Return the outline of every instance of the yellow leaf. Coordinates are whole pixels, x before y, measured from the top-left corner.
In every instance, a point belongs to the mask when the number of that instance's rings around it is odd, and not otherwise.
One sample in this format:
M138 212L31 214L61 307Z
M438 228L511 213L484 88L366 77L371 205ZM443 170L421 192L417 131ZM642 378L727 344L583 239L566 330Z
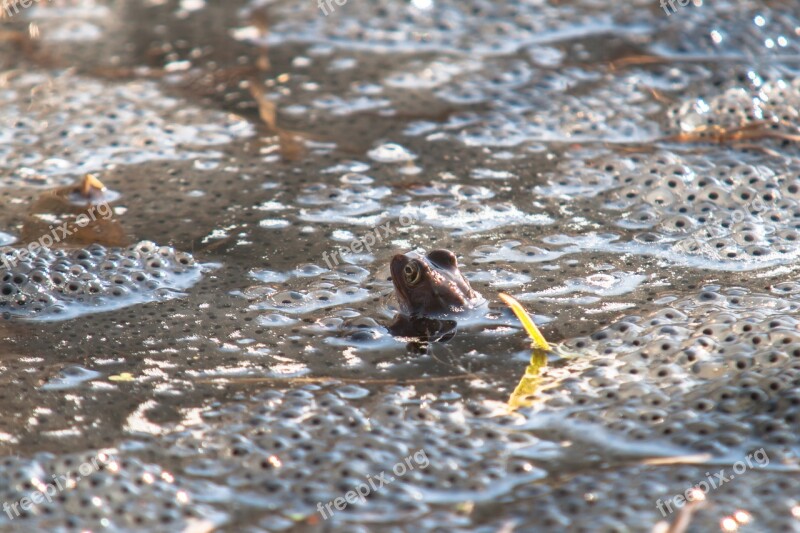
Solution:
M127 382L134 381L134 376L131 374L126 372L118 375L113 375L108 378L111 381L123 382Z

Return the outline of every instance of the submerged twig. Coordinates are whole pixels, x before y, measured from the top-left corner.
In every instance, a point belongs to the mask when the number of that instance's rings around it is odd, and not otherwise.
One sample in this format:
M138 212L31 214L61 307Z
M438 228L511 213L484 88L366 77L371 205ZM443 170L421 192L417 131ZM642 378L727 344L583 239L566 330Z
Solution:
M690 525L695 512L706 506L706 501L705 496L702 491L697 489L694 500L689 502L679 510L675 519L671 524L664 520L656 523L652 530L652 533L685 533Z
M221 383L237 384L252 383L282 383L299 384L337 382L357 384L398 384L409 383L414 384L432 382L449 381L475 378L474 374L465 374L467 375L447 376L424 378L405 379L399 378L373 379L341 378L333 377L321 377L317 378L311 377L278 378L268 377L219 378L200 379L194 381L197 383L208 383L212 384Z
M710 62L717 63L724 61L735 63L747 63L752 62L753 58L737 55L720 56L698 55L689 55L669 57L643 54L629 56L618 59L609 63L609 68L613 71L619 70L630 67L666 64L679 63L706 63ZM782 62L797 62L800 58L796 56L787 56L777 57L769 57L769 61Z
M766 138L772 138L796 142L800 142L800 135L796 135L773 130L768 127L776 123L765 121L760 121L731 129L724 128L720 126L701 126L689 132L683 132L660 139L664 142L679 142L683 143L702 142L712 142L721 144L746 140L754 140Z

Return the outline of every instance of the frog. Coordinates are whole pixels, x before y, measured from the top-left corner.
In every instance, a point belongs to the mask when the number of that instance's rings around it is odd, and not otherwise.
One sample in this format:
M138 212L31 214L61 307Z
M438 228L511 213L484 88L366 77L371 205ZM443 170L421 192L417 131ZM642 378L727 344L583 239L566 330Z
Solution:
M423 255L414 252L394 255L390 264L391 277L400 309L401 314L410 317L426 317L458 314L477 306L482 300L479 294L471 288L470 284L460 271L456 256L451 250L437 249Z
M455 335L457 323L454 319L479 305L484 301L480 294L473 290L467 280L460 271L456 256L453 252L445 249L436 249L424 255L414 252L394 255L390 264L391 277L399 307L399 311L388 329L394 337L412 338L424 343L420 345L413 342L408 346L415 346L423 354L427 342L447 342Z

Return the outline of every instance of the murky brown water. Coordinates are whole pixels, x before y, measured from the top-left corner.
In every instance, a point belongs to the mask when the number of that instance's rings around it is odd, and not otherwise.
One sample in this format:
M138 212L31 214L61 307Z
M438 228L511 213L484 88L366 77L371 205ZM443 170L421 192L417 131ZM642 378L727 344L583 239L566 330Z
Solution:
M662 505L723 469L728 481L707 490L688 530L800 531L800 487L797 480L800 362L796 266L800 249L799 66L800 11L794 2L724 2L680 7L668 16L656 2L482 2L350 0L343 5L304 2L168 0L108 3L52 0L0 20L0 244L19 249L75 221L87 207L69 202L70 185L90 171L109 188L112 213L3 272L0 287L0 494L2 530L449 531L650 531L660 521L678 519ZM423 346L393 337L385 329L395 313L387 262L399 250L451 248L488 306L462 319L453 340ZM502 290L523 302L562 354L533 359L523 330L496 297ZM321 509L359 487L369 487L365 500ZM22 506L38 490L48 498Z

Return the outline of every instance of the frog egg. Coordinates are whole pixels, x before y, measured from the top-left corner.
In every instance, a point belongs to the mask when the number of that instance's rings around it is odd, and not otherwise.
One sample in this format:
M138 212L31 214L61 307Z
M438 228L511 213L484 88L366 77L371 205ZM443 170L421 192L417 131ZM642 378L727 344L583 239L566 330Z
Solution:
M655 224L660 220L660 216L656 211L646 207L642 207L627 215L626 219L634 223L643 227L650 227Z
M663 220L659 225L659 229L671 233L684 233L691 232L696 225L695 221L691 218L684 215L677 215Z

